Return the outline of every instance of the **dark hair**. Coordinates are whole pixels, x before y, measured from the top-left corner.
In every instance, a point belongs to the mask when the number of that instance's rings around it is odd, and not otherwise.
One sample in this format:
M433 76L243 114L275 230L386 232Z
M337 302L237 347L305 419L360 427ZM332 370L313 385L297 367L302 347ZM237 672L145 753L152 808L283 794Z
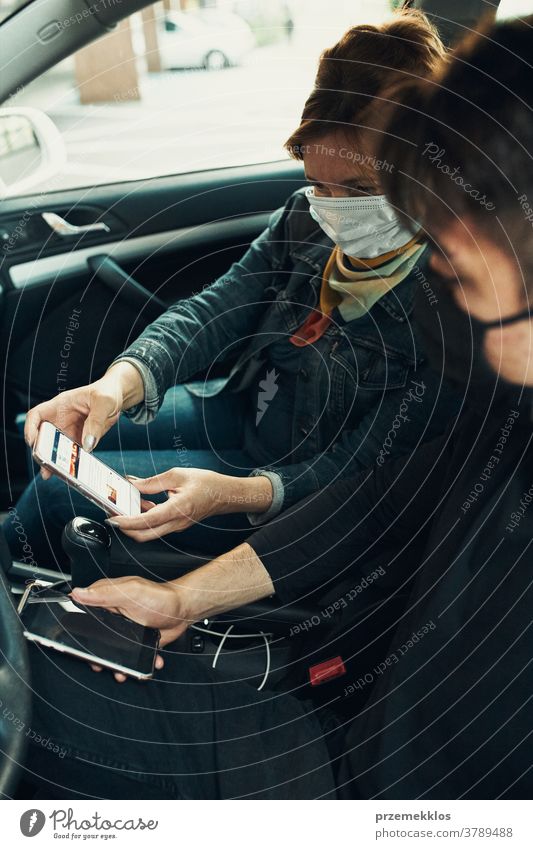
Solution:
M294 159L302 159L307 145L334 130L341 130L356 142L360 125L364 123L366 114L378 94L396 82L424 78L433 73L446 53L435 28L422 12L409 10L397 13L394 17L380 25L361 25L350 28L335 45L322 53L313 90L305 103L300 125L284 145Z
M446 225L451 218L468 216L509 250L515 250L526 268L533 273L533 66L533 15L523 21L511 21L487 26L465 40L450 57L439 74L425 83L404 87L387 119L387 131L382 140L380 155L386 155L400 165L391 172L382 172L382 186L398 212L430 229Z

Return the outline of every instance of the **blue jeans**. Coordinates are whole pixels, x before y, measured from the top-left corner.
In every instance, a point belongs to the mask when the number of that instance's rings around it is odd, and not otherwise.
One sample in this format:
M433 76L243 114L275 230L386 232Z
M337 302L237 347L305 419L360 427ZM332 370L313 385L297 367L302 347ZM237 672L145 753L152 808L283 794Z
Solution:
M247 398L243 395L225 393L209 398L197 398L183 386L177 386L168 391L157 418L148 425L136 425L124 416L99 444L94 454L121 474L130 474L143 477L160 473L173 467L203 468L230 475L246 477L257 464L242 449L244 422ZM77 514L101 521L106 517L102 510L56 477L45 482L38 474L16 504L16 511L11 511L3 526L4 532L13 557L24 562L50 568L67 565L61 547L61 533L66 523ZM166 542L179 548L215 555L228 550L245 540L251 534L251 527L244 513L209 518L185 531L165 537ZM150 497L154 501L165 500L165 495Z

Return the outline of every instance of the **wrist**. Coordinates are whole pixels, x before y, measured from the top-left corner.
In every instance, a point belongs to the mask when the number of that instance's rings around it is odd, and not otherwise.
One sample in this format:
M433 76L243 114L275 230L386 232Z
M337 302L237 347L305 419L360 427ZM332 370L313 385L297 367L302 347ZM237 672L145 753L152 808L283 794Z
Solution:
M182 578L167 582L164 586L167 591L171 591L173 595L172 606L172 615L176 622L182 621L188 625L192 624L202 618L201 601L201 595L194 586L187 581L188 575L182 576Z
M273 583L261 560L255 552L246 542L231 551L171 582L176 594L176 606L178 618L191 624L266 597L274 593Z
M128 409L143 401L145 392L144 387L144 383L140 372L132 363L126 362L119 362L113 364L107 371L105 375L119 381L122 392L122 410Z
M272 503L273 495L273 488L269 479L265 476L258 475L253 477L239 478L217 474L219 488L220 513L233 513L237 512L262 513L268 510Z
M180 619L189 625L202 620L210 613L210 607L206 592L202 592L198 584L199 583L192 572L172 581L167 584L174 592L174 606L176 619Z

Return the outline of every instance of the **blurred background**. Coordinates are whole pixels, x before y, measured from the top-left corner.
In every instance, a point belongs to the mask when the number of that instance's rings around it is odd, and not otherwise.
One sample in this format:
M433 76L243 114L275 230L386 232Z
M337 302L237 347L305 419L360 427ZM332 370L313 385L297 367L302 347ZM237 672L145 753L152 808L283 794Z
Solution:
M117 29L65 61L16 94L5 105L34 106L44 110L59 127L67 148L68 162L60 178L42 189L62 189L275 160L286 156L281 145L298 123L302 107L312 85L320 51L335 42L347 28L359 23L380 22L400 3L393 0L280 0L163 0L124 20ZM533 12L533 0L502 0L498 16L520 16ZM22 3L0 0L0 21ZM67 18L60 24L65 27L79 25L75 19ZM124 0L95 0L93 10L99 3L128 2Z

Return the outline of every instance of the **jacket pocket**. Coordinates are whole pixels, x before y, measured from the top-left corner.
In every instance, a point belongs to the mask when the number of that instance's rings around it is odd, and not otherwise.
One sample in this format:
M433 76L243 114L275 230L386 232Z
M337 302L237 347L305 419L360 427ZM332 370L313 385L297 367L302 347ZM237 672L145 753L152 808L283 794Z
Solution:
M355 428L363 418L382 403L384 394L390 391L400 389L406 385L411 369L410 364L398 357L361 348L355 348L347 352L331 353L331 412L336 423L343 422L343 427Z
M385 350L381 353L358 347L354 347L350 352L332 353L332 360L344 371L348 388L351 384L352 391L358 389L383 391L401 388L406 385L409 372L411 367L409 363Z

